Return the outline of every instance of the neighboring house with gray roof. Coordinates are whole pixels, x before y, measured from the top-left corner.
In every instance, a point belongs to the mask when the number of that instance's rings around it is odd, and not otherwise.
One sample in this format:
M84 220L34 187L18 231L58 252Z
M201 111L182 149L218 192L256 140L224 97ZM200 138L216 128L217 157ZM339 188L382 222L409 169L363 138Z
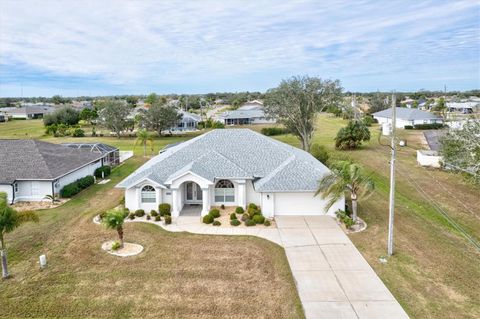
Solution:
M46 105L24 105L26 106L11 108L4 108L4 113L9 117L16 119L35 119L42 118L46 114L52 113L56 108Z
M43 201L46 195L57 195L64 186L88 175L93 175L95 169L102 166L102 160L104 154L70 148L62 145L49 143L36 140L0 140L0 191L6 192L10 202L27 201Z
M248 129L218 129L206 133L190 140L168 148L153 158L116 186L125 189L125 206L131 210L143 209L146 211L157 210L160 203L168 203L172 205L172 217L178 217L184 211L192 212L192 208L198 207L198 215L205 215L214 206L239 206L246 208L249 203L254 203L260 206L264 215L271 218L278 215L320 215L327 214L334 216L337 209L344 209L344 198L340 200L327 211L325 207L327 202L314 194L320 179L331 171L307 152L270 138Z
M244 104L236 110L224 112L219 116L219 120L226 125L234 125L257 124L264 124L275 123L276 121L275 119L267 116L264 110L264 107L262 102L256 100L249 102Z
M419 124L423 124L444 123L443 119L439 116L429 112L419 110L415 108L408 108L396 107L396 128L405 128L405 126L413 126ZM385 110L374 113L371 115L381 124L388 123L392 123L392 109L390 108Z

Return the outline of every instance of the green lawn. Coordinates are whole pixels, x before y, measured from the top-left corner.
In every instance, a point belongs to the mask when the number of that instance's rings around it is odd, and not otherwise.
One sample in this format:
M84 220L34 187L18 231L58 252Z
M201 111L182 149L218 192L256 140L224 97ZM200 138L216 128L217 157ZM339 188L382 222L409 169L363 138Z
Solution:
M326 115L321 115L313 141L328 146L332 157L349 158L363 165L375 180L377 188L373 196L359 206L361 217L366 220L368 226L367 231L349 236L412 318L480 318L480 253L434 209L427 199L420 194L419 188L478 241L480 237L480 187L469 184L458 175L437 170L416 167L416 149L423 148L421 131L398 130L400 137L407 139L409 147L399 149L397 160L395 237L395 254L386 265L379 262L379 257L386 255L386 244L388 219L389 167L390 150L377 142L378 127L371 128L372 140L357 151L335 151L333 138L338 130L346 121ZM301 145L294 136L280 136L278 139L297 146Z
M132 172L145 160L140 157L135 157L113 171L110 183L90 187L65 204L55 209L39 211L40 219L39 224L25 224L6 238L9 249L10 271L14 278L0 282L0 317L11 318L88 318L222 318L236 316L247 318L304 318L303 312L284 251L281 247L263 239L249 236L214 236L167 232L157 226L149 224L130 223L125 225L125 241L143 244L145 248L143 254L125 259L109 255L100 249L101 243L116 238L116 233L92 222L92 218L100 212L118 205L123 195L123 190L112 188L115 184ZM39 254L46 254L49 262L47 269L40 271L37 263Z

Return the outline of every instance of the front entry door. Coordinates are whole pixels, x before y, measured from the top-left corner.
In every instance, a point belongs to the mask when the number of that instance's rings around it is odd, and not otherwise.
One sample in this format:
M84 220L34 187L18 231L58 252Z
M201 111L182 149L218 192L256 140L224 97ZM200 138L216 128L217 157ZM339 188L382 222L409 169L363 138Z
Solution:
M199 185L193 182L188 182L185 184L186 196L186 203L193 203L197 204L202 202L202 190Z

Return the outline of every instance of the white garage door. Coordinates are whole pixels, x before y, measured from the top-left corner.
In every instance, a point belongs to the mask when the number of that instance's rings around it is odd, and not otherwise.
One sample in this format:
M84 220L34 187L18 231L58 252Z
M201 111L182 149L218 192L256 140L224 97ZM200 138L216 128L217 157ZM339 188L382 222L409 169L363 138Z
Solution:
M313 197L314 193L275 193L275 215L279 216L284 215L321 215L325 214L325 202L319 197Z

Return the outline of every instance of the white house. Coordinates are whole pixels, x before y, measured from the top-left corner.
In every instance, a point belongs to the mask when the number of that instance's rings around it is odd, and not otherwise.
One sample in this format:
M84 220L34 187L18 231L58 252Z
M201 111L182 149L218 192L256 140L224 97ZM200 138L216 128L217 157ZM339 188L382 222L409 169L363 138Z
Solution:
M405 126L413 126L419 124L424 124L443 123L443 119L439 116L429 112L423 111L413 108L408 108L396 107L396 128L405 128ZM371 114L380 124L388 123L392 123L392 112L391 108Z
M219 116L219 120L226 125L233 125L256 124L264 124L275 123L276 121L275 119L267 116L264 110L263 103L259 101L255 100L244 104L236 110L232 111L228 111L223 113Z
M42 118L46 114L52 113L56 109L48 105L34 105L36 104L30 105L26 104L21 107L11 107L3 109L4 113L9 117L13 119L35 119Z
M88 175L93 175L95 169L102 166L102 160L104 154L70 148L65 146L34 140L0 140L0 192L6 192L9 201L12 203L20 201L43 201L46 195L51 195L58 194L64 186Z
M125 206L131 210L143 209L147 211L157 210L160 203L171 203L173 218L196 208L198 215L206 215L213 206L240 206L244 208L251 202L260 206L264 215L271 218L280 215L334 215L338 209L344 209L344 198L340 200L327 211L325 201L314 195L321 177L330 172L328 168L308 153L304 151L247 129L218 129L206 133L193 139L171 147L153 158L116 186L125 189Z

